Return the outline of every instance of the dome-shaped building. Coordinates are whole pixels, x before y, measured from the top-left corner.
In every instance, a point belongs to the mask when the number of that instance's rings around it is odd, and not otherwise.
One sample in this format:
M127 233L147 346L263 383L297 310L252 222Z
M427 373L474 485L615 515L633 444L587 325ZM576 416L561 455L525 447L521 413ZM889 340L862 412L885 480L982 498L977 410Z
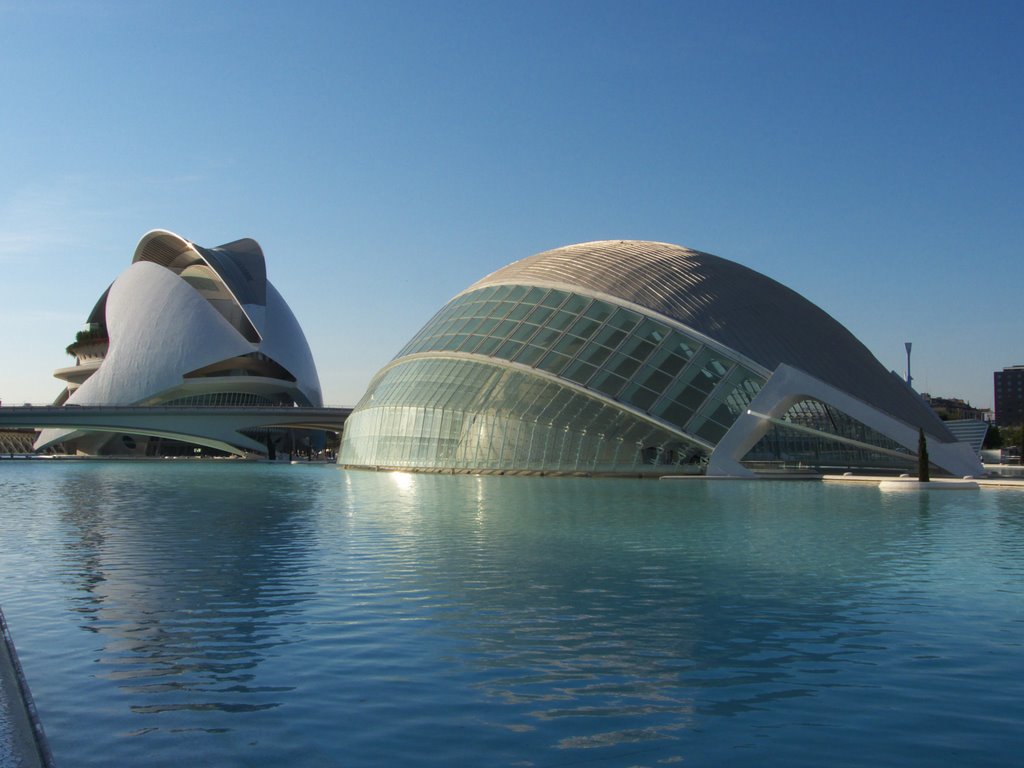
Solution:
M75 357L75 365L54 372L66 385L54 404L88 406L123 405L322 406L319 379L308 343L291 309L267 278L264 254L254 239L243 239L213 248L203 248L170 232L155 229L140 239L131 264L102 295L91 312L86 327L66 351ZM58 445L84 453L134 453L144 449L133 436L86 430L44 429L36 442L36 450ZM239 435L230 448L239 452L266 452L267 434ZM195 435L197 445L222 445Z
M448 302L375 378L347 422L339 463L351 466L439 471L642 474L701 472L719 475L752 475L759 470L873 468L908 470L916 464L919 429L926 433L930 459L937 470L959 475L981 472L979 460L945 428L925 402L896 375L887 371L855 337L829 315L793 291L759 273L719 257L673 245L638 241L606 241L566 246L517 261L480 280Z

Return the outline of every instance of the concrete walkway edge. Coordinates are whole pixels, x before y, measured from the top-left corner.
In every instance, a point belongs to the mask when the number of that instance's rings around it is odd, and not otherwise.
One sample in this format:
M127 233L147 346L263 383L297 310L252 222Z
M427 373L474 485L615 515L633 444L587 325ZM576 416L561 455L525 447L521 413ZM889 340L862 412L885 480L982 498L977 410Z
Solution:
M55 768L55 763L36 709L3 613L0 608L0 691L0 767L14 766L25 767Z

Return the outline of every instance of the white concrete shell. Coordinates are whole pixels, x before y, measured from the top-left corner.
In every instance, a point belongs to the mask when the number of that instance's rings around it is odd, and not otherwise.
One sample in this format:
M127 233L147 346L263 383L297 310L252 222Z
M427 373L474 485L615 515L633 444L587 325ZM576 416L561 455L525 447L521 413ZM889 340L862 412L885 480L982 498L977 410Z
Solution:
M266 279L264 256L255 241L243 240L213 249L201 248L169 232L156 230L142 237L130 267L116 279L101 302L109 344L100 365L62 402L67 405L153 405L186 400L193 402L222 393L263 398L271 403L322 406L320 385L310 349L297 320L280 294ZM36 444L37 450L84 434L65 430L45 429Z

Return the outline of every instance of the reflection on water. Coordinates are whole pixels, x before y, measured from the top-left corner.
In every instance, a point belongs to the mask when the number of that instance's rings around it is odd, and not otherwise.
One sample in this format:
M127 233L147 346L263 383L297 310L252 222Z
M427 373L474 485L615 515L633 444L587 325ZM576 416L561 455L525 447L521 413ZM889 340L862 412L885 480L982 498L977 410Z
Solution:
M21 468L0 478L10 500L2 521L34 551L5 553L0 563L24 589L0 592L60 763L177 765L200 754L210 764L233 765L764 765L845 765L965 763L1007 765L1023 745L1024 657L1019 640L1024 619L1024 493L882 495L872 488L832 488L810 483L585 480L349 473L326 467L90 463Z
M280 693L293 687L256 685L254 671L273 647L289 641L282 629L298 612L298 605L316 589L305 575L309 498L293 478L256 475L226 485L224 476L203 466L188 467L188 477L179 472L139 474L134 468L111 463L61 479L60 495L66 502L59 515L67 534L63 541L64 580L82 628L102 636L101 671L93 673L114 682L134 700L132 711L155 714L172 710L245 712L279 706Z
M449 478L420 477L394 524L409 535L402 561L417 564L416 579L427 594L444 595L442 633L458 641L461 660L473 667L475 683L488 698L520 709L516 730L550 730L549 742L559 747L591 747L670 738L695 723L695 715L730 716L771 707L773 702L815 694L821 684L793 678L792 664L828 669L873 643L881 628L863 604L863 585L879 565L864 560L911 535L922 523L917 515L888 518L882 513L847 521L785 509L820 497L819 487L738 488L700 482L668 488L663 484L617 484L586 481L547 484L511 480L501 487L482 477L461 486L468 499L451 493L461 487ZM723 504L744 502L735 512Z

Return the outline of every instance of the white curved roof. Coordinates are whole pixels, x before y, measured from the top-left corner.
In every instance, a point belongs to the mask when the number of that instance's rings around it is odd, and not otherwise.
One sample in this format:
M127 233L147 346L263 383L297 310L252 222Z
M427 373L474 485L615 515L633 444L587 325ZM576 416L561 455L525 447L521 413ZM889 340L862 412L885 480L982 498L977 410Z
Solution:
M144 235L140 241L133 257L133 263L150 262L166 268L180 275L191 267L204 264L213 272L244 312L251 326L252 333L245 333L251 340L257 341L263 332L263 309L266 305L267 287L265 260L261 248L254 240L247 238L213 248L204 248L166 230L154 230Z
M322 406L319 379L309 346L294 314L266 276L264 257L256 241L245 239L211 249L199 247L168 231L155 230L142 237L130 266L108 288L90 314L89 321L105 324L110 343L99 368L66 399L69 405L122 405L145 404L222 389L272 395L285 393L300 405ZM37 444L37 448L70 436L66 430L45 430ZM260 359L250 365L249 375L232 374L238 360L255 355Z
M782 363L792 365L945 441L954 440L928 405L898 377L885 370L869 350L835 319L796 292L762 274L734 262L713 255L675 245L646 241L613 240L576 244L542 252L510 264L473 284L466 292L489 285L508 283L557 285L614 296L669 317L772 370Z

